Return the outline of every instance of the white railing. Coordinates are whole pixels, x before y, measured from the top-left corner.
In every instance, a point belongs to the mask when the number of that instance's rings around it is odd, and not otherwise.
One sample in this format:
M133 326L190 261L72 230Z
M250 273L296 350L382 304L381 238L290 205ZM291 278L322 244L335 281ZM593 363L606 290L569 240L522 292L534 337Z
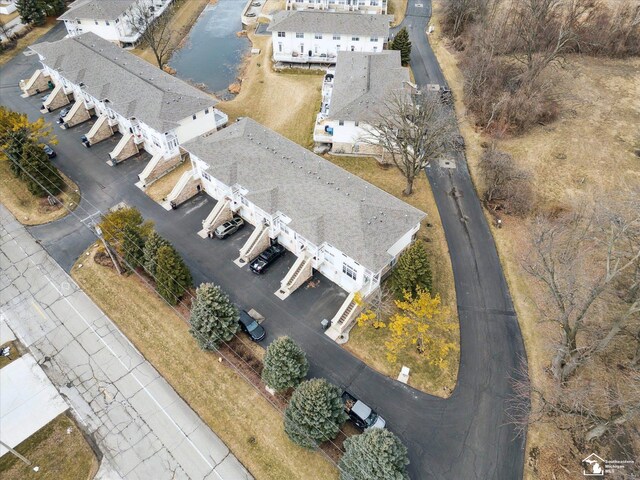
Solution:
M149 176L153 170L163 158L162 153L156 153L151 159L140 174L138 176L140 181L144 184Z
M116 146L109 154L111 158L111 159L115 159L122 151L131 140L132 140L133 136L131 133L128 133L122 137Z
M103 125L106 121L108 117L105 115L100 115L94 124L86 135L88 141L91 143L92 138L96 135L98 131Z
M191 169L184 173L180 178L176 184L167 197L167 201L171 202L175 200L193 177L196 169Z

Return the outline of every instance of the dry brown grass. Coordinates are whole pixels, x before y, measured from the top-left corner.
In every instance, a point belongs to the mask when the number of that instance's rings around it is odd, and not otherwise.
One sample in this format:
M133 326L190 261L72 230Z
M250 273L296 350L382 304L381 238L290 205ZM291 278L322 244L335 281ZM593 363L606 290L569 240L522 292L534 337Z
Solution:
M404 20L406 13L408 2L408 0L388 0L388 14L394 16L394 20L393 20L391 25L394 26L398 25Z
M8 14L0 14L0 22L6 24L8 23L19 16L19 12L17 11L12 12L14 13Z
M10 453L5 454L0 460L0 477L4 480L87 480L93 478L98 468L98 462L92 450L73 420L65 414L61 415L16 447L17 451L39 467L39 471L35 472L21 461Z
M62 218L69 213L68 208L72 210L76 208L80 200L79 188L67 176L60 172L64 178L66 186L64 191L57 196L63 204L51 207L45 198L36 197L29 192L24 182L17 178L11 173L8 160L0 158L0 177L2 181L0 191L0 202L5 205L18 221L25 225L37 225L47 223Z
M525 135L498 140L497 147L511 154L518 165L531 171L540 211L583 204L590 205L601 199L629 196L640 187L640 159L635 152L640 151L640 75L640 59L617 60L576 56L570 56L564 69L550 70L546 73L553 86L552 93L559 102L560 119L549 125L536 127ZM514 302L525 343L532 382L540 388L548 380L544 372L550 361L549 339L555 334L550 325L537 323L539 316L536 305L540 300L540 292L532 287L531 279L522 268L522 260L527 252L528 229L525 221L509 217L505 219L503 229L492 228L497 247ZM458 67L458 55L446 45L437 30L430 38L439 62L454 93L456 110L467 148L467 156L474 182L482 188L477 172L478 161L483 151L481 143L491 140L475 129L463 103L463 76ZM568 446L572 443L568 436L548 425L534 424L528 431L527 454L535 447L540 448L537 472L533 469L531 461L527 462L525 473L526 478L574 478L563 467L575 460ZM436 23L439 11L436 7L434 18Z
M275 479L310 478L337 479L337 470L319 453L310 452L293 444L284 433L282 417L266 399L236 373L226 362L220 363L216 354L200 350L188 331L188 326L174 311L134 276L119 277L112 269L95 264L91 256L82 255L82 268L77 265L72 269L72 276L172 386L226 444L256 479Z
M418 236L425 240L430 255L434 285L444 304L451 307L453 319L457 323L455 287L449 254L440 219L432 192L425 176L418 177L414 184L414 193L408 197L404 196L405 180L403 176L395 167L381 168L375 159L356 157L338 157L328 155L326 158L341 167L421 210L428 215ZM369 365L388 376L396 378L402 365L410 366L411 370L410 385L418 389L440 396L448 396L456 381L459 360L457 356L452 360L447 371L440 373L431 368L417 355L401 356L397 364L389 363L384 354L384 342L389 336L388 330L375 330L369 327L360 327L356 326L351 330L349 342L345 346ZM427 222L432 227L426 227Z
M147 187L145 193L155 201L162 204L163 199L169 194L182 175L191 168L191 161L185 161L185 162Z
M217 0L182 0L177 9L173 14L171 21L172 25L172 30L180 34L175 35L169 47L169 51L172 52L178 48L180 44L187 35L199 16L207 5L216 3ZM146 45L140 45L130 51L144 60L157 66L156 60L152 50Z
M228 115L231 121L238 117L250 117L301 145L309 148L312 144L312 134L315 117L320 104L322 76L291 73L278 73L273 70L271 59L271 38L250 33L248 37L255 48L260 48L261 53L248 58L242 75L242 88L240 93L234 100L219 103L217 107Z
M18 39L16 47L10 50L5 51L0 54L0 66L5 64L20 53L27 47L35 42L57 24L56 20L52 18L48 18L44 25L34 28L22 38Z

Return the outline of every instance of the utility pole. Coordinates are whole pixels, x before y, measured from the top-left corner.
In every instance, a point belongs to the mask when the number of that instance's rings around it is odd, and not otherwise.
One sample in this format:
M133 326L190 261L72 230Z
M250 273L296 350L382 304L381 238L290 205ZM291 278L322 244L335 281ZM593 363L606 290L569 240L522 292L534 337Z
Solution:
M103 237L101 228L97 225L95 225L95 231L98 236L102 242L116 269L119 275L123 274L122 268L119 263L110 246L107 241Z
M6 448L10 452L22 461L28 466L31 467L33 464L29 460L14 449L0 440L0 445L1 445ZM36 466L32 466L33 471L38 472L40 467Z

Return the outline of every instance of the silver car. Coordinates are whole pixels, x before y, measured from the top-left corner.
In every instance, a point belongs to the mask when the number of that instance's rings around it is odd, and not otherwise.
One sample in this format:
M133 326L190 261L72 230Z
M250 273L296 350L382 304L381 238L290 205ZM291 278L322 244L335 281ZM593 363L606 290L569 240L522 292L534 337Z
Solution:
M230 220L217 227L214 232L215 236L220 239L223 239L231 235L244 226L244 221L240 216L235 216Z

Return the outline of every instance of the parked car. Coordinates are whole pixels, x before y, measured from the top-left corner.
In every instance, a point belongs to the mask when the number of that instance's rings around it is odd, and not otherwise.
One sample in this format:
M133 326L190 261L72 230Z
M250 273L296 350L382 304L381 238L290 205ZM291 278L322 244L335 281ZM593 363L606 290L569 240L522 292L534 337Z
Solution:
M263 326L261 325L252 317L244 310L240 310L239 325L240 323L241 330L247 333L253 341L258 342L262 340L266 337L266 332Z
M50 95L50 93L48 93L42 96L41 97L41 102L44 104L49 97Z
M64 107L59 113L59 117L57 121L59 124L63 123L64 119L64 117L66 117L70 111L71 107Z
M232 219L220 225L215 229L214 233L217 238L223 239L231 235L236 232L244 226L244 220L238 216L234 216Z
M257 274L261 274L265 272L274 262L284 254L286 250L282 245L275 243L266 249L255 259L251 262L250 267L251 271Z
M81 138L81 142L85 147L90 148L91 146L91 144L88 139L86 135L82 135Z
M371 428L384 428L386 424L385 420L367 405L346 391L344 391L342 395L345 411L349 416L352 422L358 427L362 429Z
M42 146L44 151L50 159L55 157L57 156L56 152L48 145L46 144Z

